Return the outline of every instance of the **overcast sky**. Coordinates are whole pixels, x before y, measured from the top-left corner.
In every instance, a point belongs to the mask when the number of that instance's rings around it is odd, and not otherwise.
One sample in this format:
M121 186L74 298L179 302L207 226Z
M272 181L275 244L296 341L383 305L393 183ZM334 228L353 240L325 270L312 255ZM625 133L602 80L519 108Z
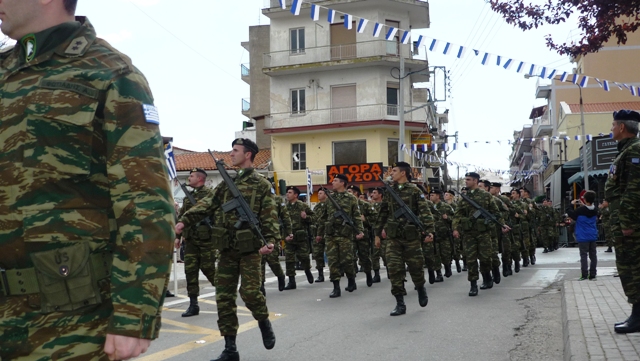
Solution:
M159 110L163 135L174 137L174 146L201 151L208 149L227 150L245 118L241 113L241 99L249 96L249 86L241 80L240 64L249 62L249 55L239 44L248 40L248 26L268 23L269 19L260 14L265 0L222 1L218 0L113 0L109 1L79 0L78 14L88 16L100 35L133 59L133 63L145 74L151 86ZM440 112L450 108L449 135L459 131L460 148L449 156L451 160L492 168L509 169L510 147L504 142L500 146L494 141L511 139L514 131L527 122L532 107L541 103L534 98L536 79L526 80L513 69L509 71L495 65L495 58L488 67L480 65L481 58L469 52L463 62L442 54L442 45L437 53L427 53L430 66L445 66L451 71L452 97L437 106ZM569 70L573 67L566 57L562 57L547 49L543 35L550 34L564 43L575 31L576 25L548 27L525 33L507 24L482 0L430 0L431 28L414 32L413 41L420 34L523 61ZM462 142L488 141L493 144L470 144L469 149L463 149ZM424 47L420 52L421 57L425 56Z

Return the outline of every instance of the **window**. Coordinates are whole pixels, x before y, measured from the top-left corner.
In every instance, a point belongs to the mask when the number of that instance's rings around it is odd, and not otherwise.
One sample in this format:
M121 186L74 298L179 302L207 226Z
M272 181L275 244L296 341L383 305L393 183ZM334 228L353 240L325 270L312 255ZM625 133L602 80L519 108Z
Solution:
M388 83L386 93L387 91L387 115L396 116L398 115L398 107L399 89L399 85L396 83Z
M306 169L306 143L301 143L299 144L292 144L292 170L302 170Z
M304 53L305 49L305 33L304 28L300 28L296 29L290 29L290 43L291 45L290 50L292 54Z
M361 140L357 141L335 142L333 144L333 152L334 164L338 165L343 164L354 164L365 163L367 162L366 151L366 140Z
M339 86L331 86L331 122L348 122L357 120L357 108L356 85L350 85L346 86L343 85Z
M291 91L291 114L304 114L306 110L305 101L305 89L295 89Z
M394 163L398 160L398 139L388 139L388 163L387 163L389 166Z

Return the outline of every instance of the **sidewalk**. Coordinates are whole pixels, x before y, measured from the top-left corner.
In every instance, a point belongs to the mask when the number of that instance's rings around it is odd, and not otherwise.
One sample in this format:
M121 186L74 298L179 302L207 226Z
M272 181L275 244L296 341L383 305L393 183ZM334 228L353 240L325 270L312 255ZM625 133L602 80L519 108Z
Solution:
M614 329L614 323L625 320L631 312L631 305L627 303L619 279L609 276L602 276L593 281L568 280L564 282L562 304L563 320L564 361L571 361L602 360L613 361L632 360L636 361L640 360L640 333L626 334L615 334Z

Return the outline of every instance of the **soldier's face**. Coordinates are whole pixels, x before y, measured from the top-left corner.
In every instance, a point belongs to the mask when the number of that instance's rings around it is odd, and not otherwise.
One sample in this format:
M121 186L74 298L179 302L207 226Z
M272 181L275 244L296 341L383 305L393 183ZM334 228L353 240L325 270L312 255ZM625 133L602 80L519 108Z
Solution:
M231 153L231 159L234 166L239 166L244 164L245 162L250 161L251 156L251 152L246 152L245 154L245 150L243 145L234 145L232 150Z
M393 181L396 182L402 177L402 173L398 167L394 167L391 171L391 176Z
M467 188L471 188L475 186L476 185L478 181L474 178L470 177L465 177L465 184Z
M318 191L318 197L319 201L324 201L326 199L326 195L324 191Z
M193 173L191 173L188 178L188 182L189 186L196 186L194 185L198 183L199 178L196 174L195 172Z
M42 14L40 0L0 0L0 31L14 40L18 40L28 34L36 31L37 29L34 25L38 25L38 20Z
M374 190L371 194L372 199L375 201L377 201L381 199L381 194L376 190Z
M286 194L286 197L289 202L291 202L297 199L297 194L292 190L288 190Z
M350 194L354 195L354 191L351 189L347 189L347 192Z
M513 200L517 200L521 197L519 197L519 193L516 191L512 191L511 193L511 197Z
M446 201L449 201L453 199L453 196L449 193L445 193L444 197Z
M617 141L621 140L622 138L622 123L621 123L617 121L613 121L612 124L611 131L613 135L613 139Z
M496 195L499 194L499 188L495 187L490 187L490 192L492 195Z
M478 184L478 188L482 190L485 190L486 192L486 188L484 183L483 182L479 182Z
M429 197L431 201L432 202L436 203L440 201L440 197L437 194L433 193L429 195Z

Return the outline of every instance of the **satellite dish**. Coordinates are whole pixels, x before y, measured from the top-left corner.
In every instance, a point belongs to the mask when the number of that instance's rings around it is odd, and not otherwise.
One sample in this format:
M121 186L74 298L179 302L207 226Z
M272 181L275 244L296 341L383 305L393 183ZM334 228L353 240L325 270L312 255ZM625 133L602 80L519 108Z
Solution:
M299 162L300 160L300 156L298 152L294 152L292 156L292 157L295 162Z

